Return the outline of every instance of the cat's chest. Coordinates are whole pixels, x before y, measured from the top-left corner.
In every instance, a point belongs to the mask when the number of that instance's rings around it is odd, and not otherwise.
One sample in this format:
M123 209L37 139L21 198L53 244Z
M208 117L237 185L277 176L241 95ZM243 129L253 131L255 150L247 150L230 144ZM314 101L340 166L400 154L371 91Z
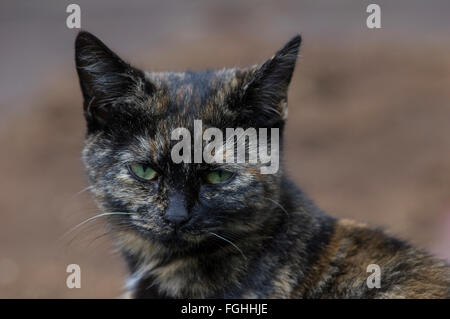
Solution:
M140 271L140 273L132 274L129 279L131 289L135 291L135 297L146 298L181 298L186 297L199 298L206 297L211 291L212 283L207 273L205 274L198 260L193 258L180 258L164 264L148 268L146 271Z
M242 277L238 278L236 273L231 271L231 269L225 270L217 263L210 264L201 259L189 258L183 258L149 269L145 273L141 272L140 276L134 275L130 276L129 281L132 284L128 286L135 298L257 298L257 294L249 287L241 281ZM234 263L224 261L229 265Z

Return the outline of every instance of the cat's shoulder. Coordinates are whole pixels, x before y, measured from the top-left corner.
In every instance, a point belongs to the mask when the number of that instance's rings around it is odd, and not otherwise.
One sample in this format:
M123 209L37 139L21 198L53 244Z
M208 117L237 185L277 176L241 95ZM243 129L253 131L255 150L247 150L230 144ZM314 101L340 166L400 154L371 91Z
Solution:
M374 298L450 298L450 266L444 261L436 258L404 241L389 235L380 228L373 228L365 224L346 219L342 219L335 222L333 233L327 246L313 268L315 275L310 293L319 293L326 297ZM380 279L380 287L369 287L367 280L374 272L378 272Z

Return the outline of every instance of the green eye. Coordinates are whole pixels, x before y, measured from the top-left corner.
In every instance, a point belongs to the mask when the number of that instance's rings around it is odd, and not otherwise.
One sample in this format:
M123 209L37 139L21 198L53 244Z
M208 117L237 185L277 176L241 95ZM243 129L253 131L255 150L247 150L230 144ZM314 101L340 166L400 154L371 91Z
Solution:
M131 171L138 177L145 180L152 180L157 176L157 172L150 167L146 165L140 164L131 164L130 167Z
M217 184L225 181L231 178L233 174L231 172L223 170L217 170L209 172L206 176L206 181L211 184Z

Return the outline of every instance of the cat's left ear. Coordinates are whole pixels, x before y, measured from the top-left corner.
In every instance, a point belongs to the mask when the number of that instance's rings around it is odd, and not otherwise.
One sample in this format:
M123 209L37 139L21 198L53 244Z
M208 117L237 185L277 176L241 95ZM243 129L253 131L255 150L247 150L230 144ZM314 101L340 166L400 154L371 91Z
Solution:
M267 126L274 125L285 120L287 116L287 92L295 67L301 42L301 36L298 35L293 38L271 58L259 67L253 74L249 82L244 86L241 101L241 110L256 126L263 125Z

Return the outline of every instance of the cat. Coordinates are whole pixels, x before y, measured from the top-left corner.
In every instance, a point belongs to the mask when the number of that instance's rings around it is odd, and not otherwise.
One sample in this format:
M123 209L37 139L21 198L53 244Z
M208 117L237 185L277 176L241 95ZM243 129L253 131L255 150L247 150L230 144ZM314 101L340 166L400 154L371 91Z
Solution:
M95 36L83 30L76 37L75 48L76 66L84 102L84 116L88 125L82 156L93 195L108 221L107 225L128 266L130 274L127 283L128 296L135 298L450 298L450 268L448 264L401 240L388 236L384 232L353 221L337 219L322 212L289 178L282 168L272 174L261 174L258 164L241 164L174 163L171 158L171 149L176 141L171 140L170 134L176 128L183 127L192 132L193 120L202 120L204 128L277 128L280 132L280 146L283 139L283 130L287 117L287 91L294 71L301 42L300 34L296 36L264 63L244 68L229 68L199 72L144 72L123 61ZM379 286L370 285L368 266L379 267Z

